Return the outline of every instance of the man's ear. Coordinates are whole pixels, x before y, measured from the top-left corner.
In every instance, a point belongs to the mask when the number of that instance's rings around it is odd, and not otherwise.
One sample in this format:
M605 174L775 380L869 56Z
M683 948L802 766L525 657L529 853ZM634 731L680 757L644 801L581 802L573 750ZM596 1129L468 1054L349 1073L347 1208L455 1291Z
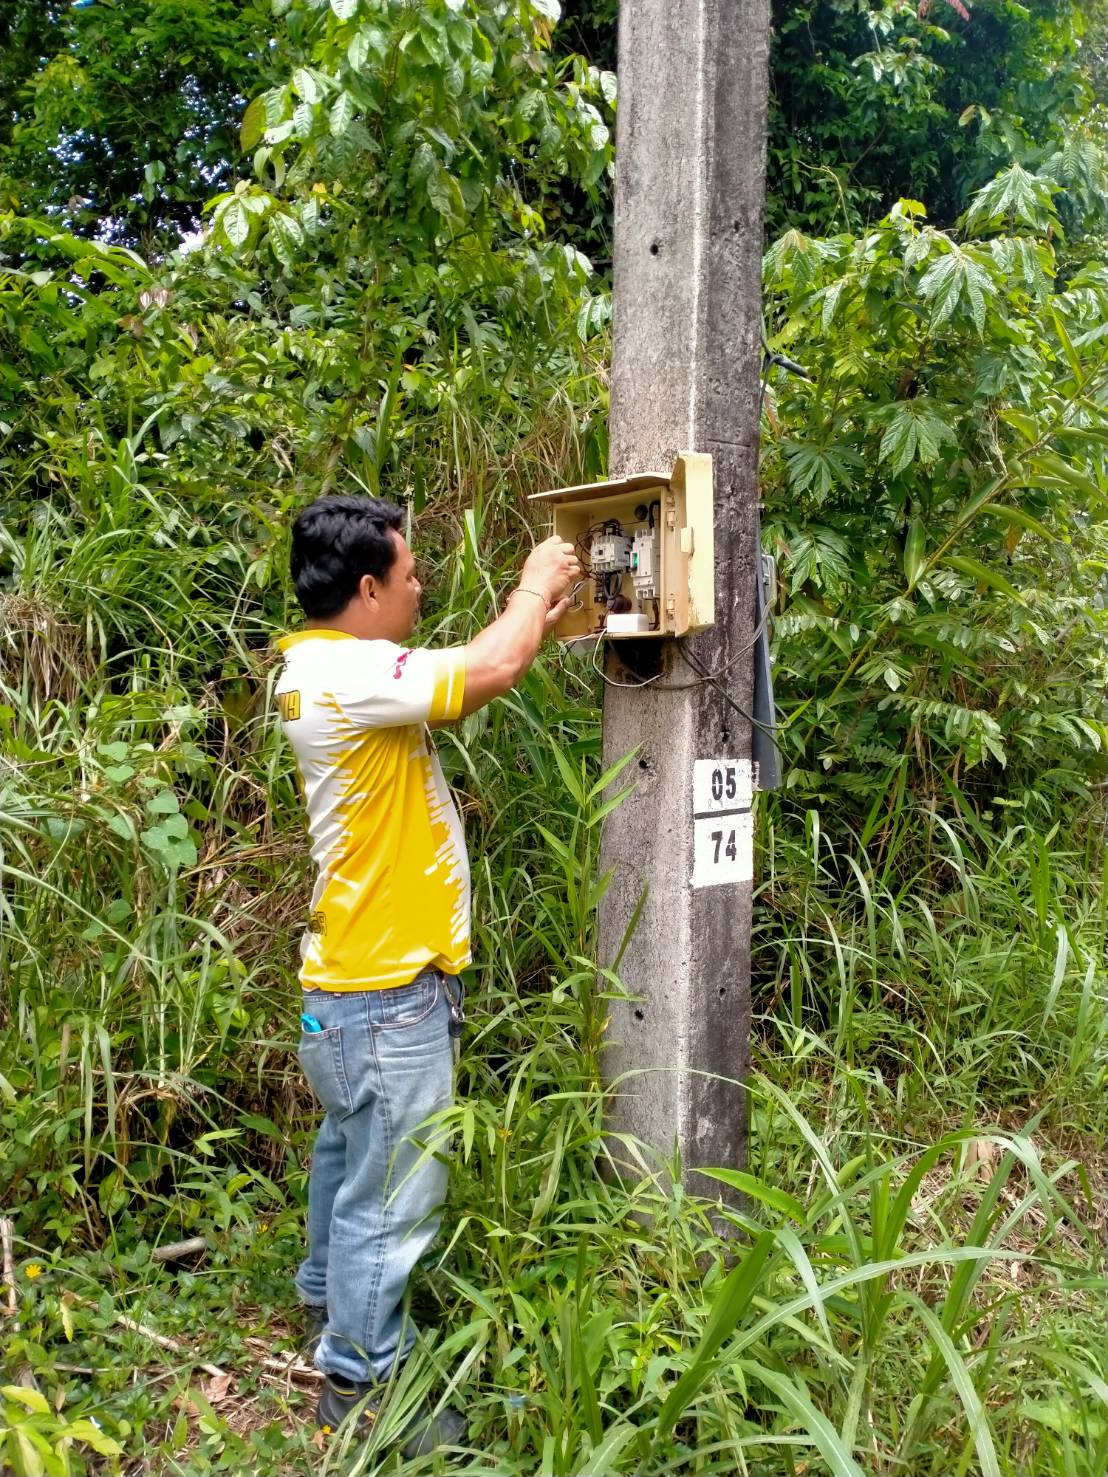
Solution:
M377 583L373 576L368 574L361 577L358 586L358 596L367 607L377 602Z

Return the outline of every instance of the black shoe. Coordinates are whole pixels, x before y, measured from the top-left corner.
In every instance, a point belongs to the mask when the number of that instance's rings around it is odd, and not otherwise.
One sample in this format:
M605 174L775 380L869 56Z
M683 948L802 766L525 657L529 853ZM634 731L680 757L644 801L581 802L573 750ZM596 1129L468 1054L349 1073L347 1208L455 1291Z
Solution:
M360 1436L368 1437L379 1415L382 1400L373 1398L373 1391L381 1389L378 1385L349 1381L327 1374L317 1409L317 1424L326 1432L334 1431L360 1406L357 1418ZM460 1412L448 1406L435 1413L428 1402L422 1401L412 1414L399 1437L404 1443L401 1451L407 1459L425 1455L443 1446L460 1446L467 1434L467 1423Z
M303 1304L305 1322L304 1337L301 1350L303 1357L309 1362L313 1361L327 1322L327 1309L325 1305Z

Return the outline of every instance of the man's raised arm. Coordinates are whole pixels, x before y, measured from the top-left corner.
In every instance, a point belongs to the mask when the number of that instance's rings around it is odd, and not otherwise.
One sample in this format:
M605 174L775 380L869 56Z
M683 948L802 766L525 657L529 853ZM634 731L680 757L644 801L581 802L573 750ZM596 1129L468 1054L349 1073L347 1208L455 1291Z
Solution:
M476 711L496 697L507 693L518 683L534 661L547 630L558 620L568 604L567 589L582 574L574 547L555 534L535 547L525 562L518 587L510 594L504 613L466 646L465 687L459 718Z

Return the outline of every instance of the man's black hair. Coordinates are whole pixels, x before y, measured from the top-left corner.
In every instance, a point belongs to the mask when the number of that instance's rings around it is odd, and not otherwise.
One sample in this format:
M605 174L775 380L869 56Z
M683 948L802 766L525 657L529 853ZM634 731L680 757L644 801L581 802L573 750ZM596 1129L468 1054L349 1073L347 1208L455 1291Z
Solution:
M387 575L397 557L396 545L390 531L402 528L402 510L391 501L365 496L332 494L319 498L301 511L293 523L290 565L296 596L307 618L326 619L342 611L356 592L360 579L367 574L379 579Z

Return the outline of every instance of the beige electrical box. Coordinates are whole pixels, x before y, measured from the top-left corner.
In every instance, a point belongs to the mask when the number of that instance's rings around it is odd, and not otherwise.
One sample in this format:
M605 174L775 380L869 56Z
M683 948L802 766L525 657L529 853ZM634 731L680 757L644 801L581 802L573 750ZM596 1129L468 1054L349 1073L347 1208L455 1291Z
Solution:
M704 453L681 452L671 472L647 472L613 480L564 488L534 495L530 501L550 507L554 531L576 547L584 573L569 609L556 626L556 635L567 640L594 634L616 639L679 636L713 625L715 608L712 456Z

